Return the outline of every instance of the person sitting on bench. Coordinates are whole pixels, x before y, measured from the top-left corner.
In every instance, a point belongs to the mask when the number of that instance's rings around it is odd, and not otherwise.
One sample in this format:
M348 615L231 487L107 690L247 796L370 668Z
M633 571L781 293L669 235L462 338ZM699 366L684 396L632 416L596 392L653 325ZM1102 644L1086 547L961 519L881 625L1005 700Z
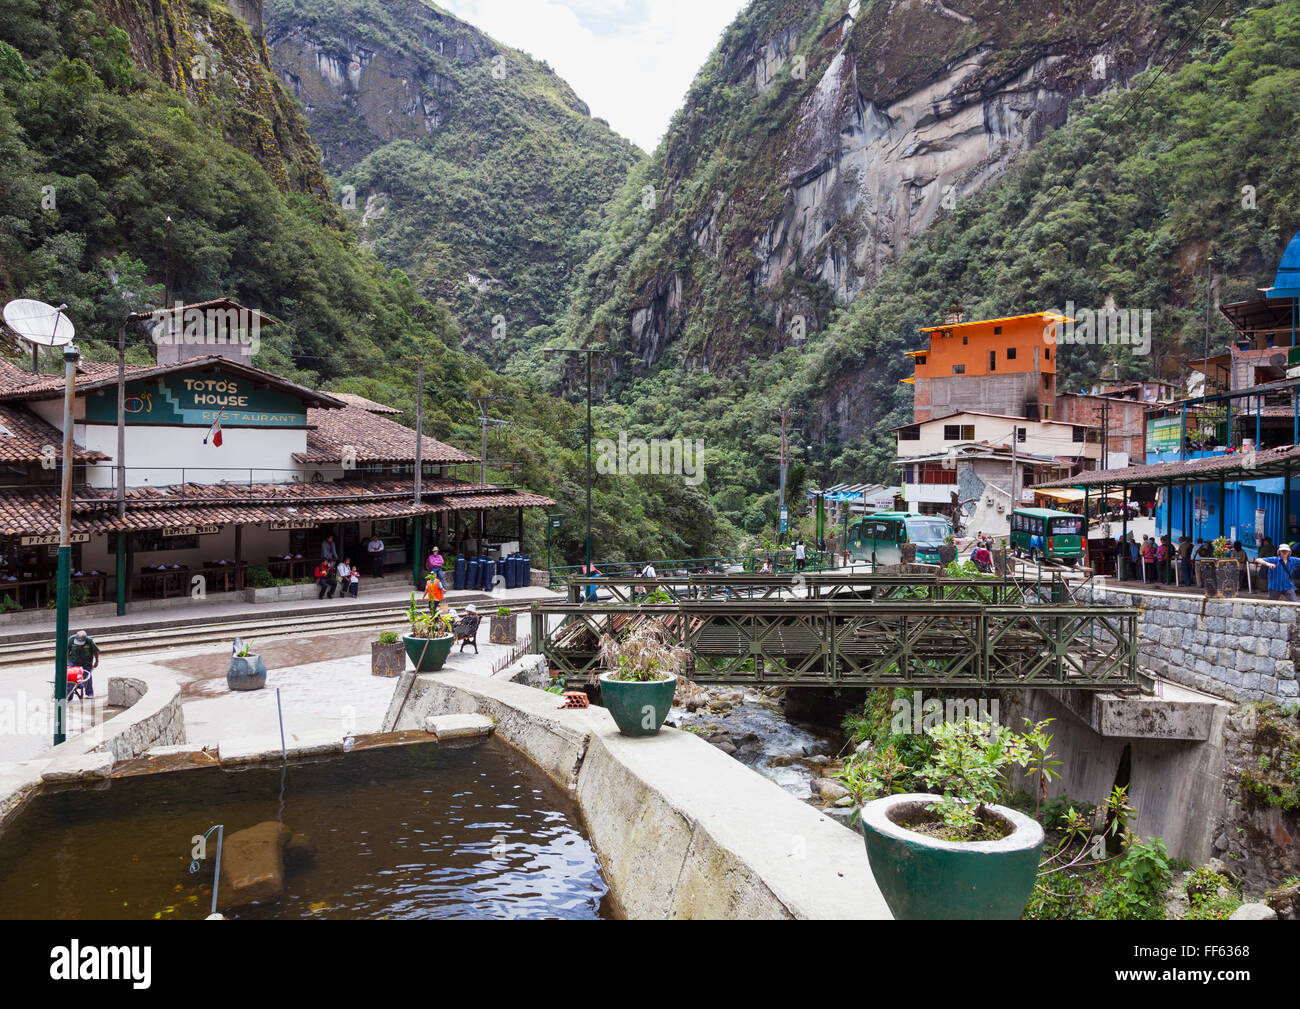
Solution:
M478 653L476 637L480 619L474 604L469 604L466 608L465 615L452 626L455 640L460 642L460 651L463 652L465 645L470 644L474 647L475 653Z

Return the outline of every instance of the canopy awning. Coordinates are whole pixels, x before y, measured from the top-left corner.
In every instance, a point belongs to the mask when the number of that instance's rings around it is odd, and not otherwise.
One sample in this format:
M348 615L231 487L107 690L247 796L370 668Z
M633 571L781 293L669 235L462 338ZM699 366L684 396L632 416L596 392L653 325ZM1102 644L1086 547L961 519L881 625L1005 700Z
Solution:
M1062 502L1074 502L1084 500L1085 491L1073 488L1064 488L1060 489L1033 489L1034 493ZM1109 491L1106 496L1109 500L1123 500L1123 493L1119 491ZM1102 495L1098 492L1088 492L1089 499L1097 498Z

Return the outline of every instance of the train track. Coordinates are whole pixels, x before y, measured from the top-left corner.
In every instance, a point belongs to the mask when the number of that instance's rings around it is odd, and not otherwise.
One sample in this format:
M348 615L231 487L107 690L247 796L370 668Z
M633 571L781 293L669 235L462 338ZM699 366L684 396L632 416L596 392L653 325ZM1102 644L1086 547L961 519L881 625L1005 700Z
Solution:
M220 642L228 645L235 637L256 640L257 644L289 638L341 632L400 630L406 623L407 604L366 610L354 610L333 614L282 615L275 617L260 617L197 625L97 634L95 639L102 656L122 656ZM7 644L0 648L0 668L55 660L54 643L46 640ZM528 610L529 601L491 605L493 612L498 605L506 605L514 613ZM487 604L482 604L484 617L489 616Z

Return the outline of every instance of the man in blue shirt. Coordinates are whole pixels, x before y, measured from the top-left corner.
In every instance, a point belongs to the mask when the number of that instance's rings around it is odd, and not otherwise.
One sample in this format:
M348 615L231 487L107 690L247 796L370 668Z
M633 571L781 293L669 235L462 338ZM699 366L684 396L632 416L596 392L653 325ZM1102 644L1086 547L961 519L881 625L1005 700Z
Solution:
M1298 601L1292 574L1300 567L1300 559L1293 558L1289 544L1283 543L1278 545L1276 560L1260 559L1259 563L1269 569L1268 582L1268 595L1270 600L1282 599L1293 602Z

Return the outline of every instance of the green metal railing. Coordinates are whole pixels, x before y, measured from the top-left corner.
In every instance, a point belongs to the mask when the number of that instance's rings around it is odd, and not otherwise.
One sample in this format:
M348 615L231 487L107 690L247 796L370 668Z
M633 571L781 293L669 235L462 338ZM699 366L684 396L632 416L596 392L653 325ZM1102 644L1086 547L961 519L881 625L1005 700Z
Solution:
M784 550L766 554L721 556L630 561L593 562L593 565L603 578L625 578L636 575L649 563L653 564L657 572L667 575L684 575L689 572L700 573L703 569L720 574L738 565L744 572L758 572L765 561L770 561L777 572L794 572L796 568L793 550ZM582 576L585 565L564 565L551 568L549 588L557 589L572 577ZM832 552L808 550L806 556L805 571L829 570L835 566Z
M604 635L623 636L647 620L657 622L674 642L691 650L690 678L702 683L757 683L787 686L835 686L1028 687L1050 689L1113 689L1137 685L1136 608L1041 604L994 605L980 602L944 600L871 601L835 599L767 599L730 601L689 599L671 603L534 603L531 608L533 652L545 655L550 666L573 680L599 672L598 646Z

